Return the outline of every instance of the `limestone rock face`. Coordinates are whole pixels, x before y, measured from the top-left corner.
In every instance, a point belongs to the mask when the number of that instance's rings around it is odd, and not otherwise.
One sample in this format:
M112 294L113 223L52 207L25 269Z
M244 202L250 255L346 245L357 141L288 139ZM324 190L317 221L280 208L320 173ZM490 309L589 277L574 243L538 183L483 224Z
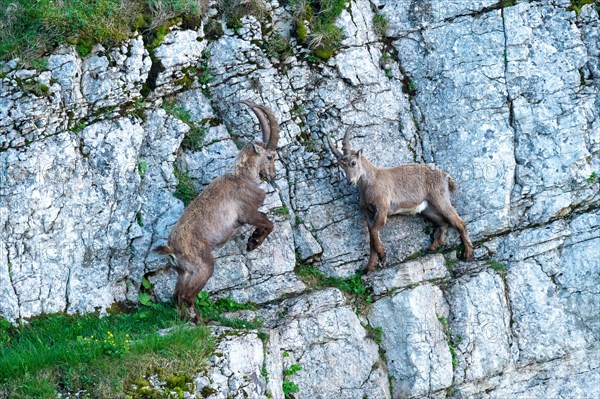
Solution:
M208 18L194 30L173 25L162 43L145 43L141 35L111 49L97 45L86 59L70 46L49 53L45 70L26 69L16 59L0 66L0 316L12 321L52 312L102 312L116 302L137 300L143 277L149 280L156 300L170 300L177 273L150 249L163 243L186 206L175 195L187 181L189 190L200 191L216 177L231 170L239 148L247 141L260 140L259 122L240 100L249 100L272 108L281 128L275 181L261 183L268 196L262 208L276 226L263 245L249 254L244 248L252 227L242 227L226 245L215 252L216 269L206 288L212 295L257 304L257 309L239 317L260 317L265 324L260 331L233 332L215 328L219 349L205 370L196 377L197 396L270 398L416 398L599 397L600 283L600 17L593 3L571 12L571 1L559 0L542 2L349 0L335 23L346 35L329 60L318 61L294 36L283 56L274 51L277 33L288 39L295 31L289 2L267 1L265 17L244 16L237 29L207 30ZM452 199L475 244L475 261L457 260L458 235L451 228L444 253L425 255L433 227L418 217L390 217L381 234L388 262L366 277L354 275L366 266L369 244L365 214L359 209L357 188L349 185L330 152L327 137L339 144L346 130L352 129L352 145L378 166L389 167L408 162L431 163L450 173L459 186ZM383 37L374 29L376 13L384 13L389 25ZM212 2L208 16L219 18Z

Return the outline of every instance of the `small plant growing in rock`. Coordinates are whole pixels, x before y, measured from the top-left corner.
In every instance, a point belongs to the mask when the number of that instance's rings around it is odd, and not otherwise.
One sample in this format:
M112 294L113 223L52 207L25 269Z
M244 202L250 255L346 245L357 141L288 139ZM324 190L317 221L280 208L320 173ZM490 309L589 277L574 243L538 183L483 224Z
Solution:
M299 386L293 382L285 378L295 374L299 371L302 370L302 366L296 363L294 363L287 368L283 371L284 377L282 384L282 389L285 397L287 398L291 397L291 394L299 392ZM288 352L283 352L286 353Z
M298 385L293 382L288 380L284 380L282 384L282 388L285 398L287 399L292 397L291 394L294 393L298 393L300 390L298 386Z
M229 298L221 298L214 301L209 298L209 293L205 291L201 291L196 298L196 306L203 319L209 321L214 321L225 326L240 329L256 329L262 327L262 322L258 319L250 320L250 321L237 318L230 318L223 316L223 313L233 312L243 310L255 310L257 306L251 303L241 304Z
M268 56L279 61L283 61L294 53L288 39L284 38L280 33L274 33L265 43L265 50Z
M372 19L374 32L378 35L382 37L386 37L389 26L389 21L386 15L382 13L378 13L373 16L373 21Z
M338 27L334 23L346 6L346 0L319 0L315 1L303 0L292 0L290 3L298 40L312 50L314 58L308 61L327 60L333 55L334 51L338 49L344 37L343 31Z
M295 363L294 363L284 370L284 375L287 376L293 375L297 373L299 371L303 369L299 364Z
M174 167L173 172L178 182L175 192L172 195L182 201L186 207L198 194L191 177L187 172L180 170L175 164Z
M586 180L589 184L593 184L597 182L598 180L598 176L597 172L592 172L591 174Z
M285 216L285 215L289 215L290 212L288 207L284 205L284 206L277 208L272 211L275 214Z
M491 259L487 261L487 264L495 271L500 275L502 276L506 275L507 271L507 267L506 265L496 261L492 259Z
M142 160L138 160L138 164L137 168L138 174L142 177L144 176L145 172L148 168L148 165L146 161Z
M595 4L595 7L599 14L600 12L600 4L596 1L598 0L571 0L571 5L566 9L570 11L575 11L576 15L580 16L579 15L583 6L589 4Z
M374 327L369 324L364 327L367 331L367 336L373 340L373 341L379 345L382 343L383 329L382 327Z

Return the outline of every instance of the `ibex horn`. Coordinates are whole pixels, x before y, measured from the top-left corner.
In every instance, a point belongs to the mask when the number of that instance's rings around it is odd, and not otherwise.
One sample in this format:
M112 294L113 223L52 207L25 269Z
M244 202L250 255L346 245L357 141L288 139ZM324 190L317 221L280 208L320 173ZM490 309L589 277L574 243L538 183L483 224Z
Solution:
M267 143L267 148L271 150L276 150L278 145L278 141L280 137L280 130L279 125L274 115L271 110L261 105L256 106L265 113L268 119L270 127L270 135Z
M263 140L264 143L268 143L270 135L270 126L268 121L266 117L262 111L258 107L258 105L253 103L249 101L244 100L240 102L250 107L251 109L257 117L259 121L261 127Z
M353 129L348 129L345 134L342 143L342 148L344 155L349 155L352 150L349 140L350 140L350 134L352 130Z
M328 142L331 149L331 150L336 158L339 159L343 157L343 155L332 141L330 137L331 136L327 136Z

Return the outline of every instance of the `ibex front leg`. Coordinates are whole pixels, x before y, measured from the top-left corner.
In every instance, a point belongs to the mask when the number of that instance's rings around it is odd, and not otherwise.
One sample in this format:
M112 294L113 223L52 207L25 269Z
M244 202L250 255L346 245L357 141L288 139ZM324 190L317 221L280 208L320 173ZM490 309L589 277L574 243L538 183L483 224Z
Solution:
M382 265L385 264L386 258L386 254L380 239L380 230L385 225L387 217L387 210L377 209L372 221L369 225L370 245L370 255L367 267L367 273L369 273L375 268L378 259L380 260Z
M247 247L247 251L251 251L255 249L263 243L266 238L272 231L274 226L265 213L264 213L257 210L250 215L242 222L252 225L256 227L253 233L248 240Z

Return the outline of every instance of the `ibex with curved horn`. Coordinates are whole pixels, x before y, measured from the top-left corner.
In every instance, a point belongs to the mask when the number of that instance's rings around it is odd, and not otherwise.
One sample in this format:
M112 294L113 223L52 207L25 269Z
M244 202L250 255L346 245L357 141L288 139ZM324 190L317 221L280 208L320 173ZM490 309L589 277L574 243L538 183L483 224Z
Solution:
M260 246L273 229L273 224L263 212L258 211L267 194L259 187L260 179L274 180L275 174L275 164L276 150L279 137L279 126L273 114L268 108L245 101L241 102L248 105L258 118L263 134L263 143L248 143L240 150L232 171L212 181L199 196L190 203L170 233L167 244L154 249L156 253L169 255L171 265L177 270L178 274L174 295L181 318L190 318L195 322L201 322L202 318L195 307L194 300L214 272L214 260L212 252L226 243L240 226L248 224L256 227L247 244L247 250L251 251Z
M435 251L439 246L444 245L447 229L450 224L459 232L464 248L464 255L468 260L473 254L473 248L464 222L457 213L450 200L450 193L455 191L457 186L453 179L446 173L430 165L424 164L405 164L392 168L378 168L362 155L362 150L355 151L350 144L350 129L344 134L341 153L328 136L328 141L333 154L344 171L349 184L358 185L360 196L360 206L367 211L370 240L370 255L367 267L367 273L374 269L378 260L385 264L386 256L379 234L380 230L385 224L388 216L400 214L405 215L421 214L437 226L429 251Z

